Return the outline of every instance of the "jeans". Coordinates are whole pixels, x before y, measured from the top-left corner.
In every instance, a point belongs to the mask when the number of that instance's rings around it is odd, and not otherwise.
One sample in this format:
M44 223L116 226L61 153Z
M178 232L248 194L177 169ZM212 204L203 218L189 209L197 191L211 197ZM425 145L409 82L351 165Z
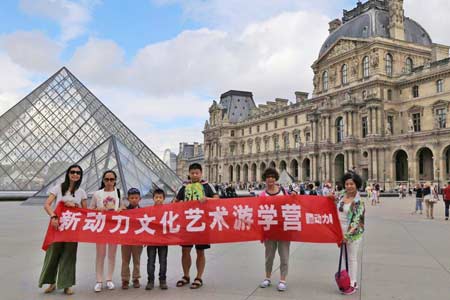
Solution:
M352 242L347 243L348 258L349 266L349 274L351 281L351 285L354 286L357 281L358 275L358 253L360 246L362 238Z
M445 207L445 217L448 218L449 216L450 200L446 200L444 201Z
M416 206L415 210L416 212L420 210L421 212L423 209L422 205L423 201L422 198L416 198Z
M148 281L150 282L154 282L155 276L154 277L155 267L156 256L158 253L159 263L160 264L159 279L161 281L166 281L167 264L168 246L147 246L147 254L148 258L147 263L147 267Z

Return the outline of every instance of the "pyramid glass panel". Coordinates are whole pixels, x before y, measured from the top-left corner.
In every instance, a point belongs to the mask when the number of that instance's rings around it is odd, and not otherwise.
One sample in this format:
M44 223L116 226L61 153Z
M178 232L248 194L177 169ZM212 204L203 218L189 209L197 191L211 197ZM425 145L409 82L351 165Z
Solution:
M125 191L132 187L138 188L141 192L143 196L147 195L151 192L154 185L152 178L152 171L136 156L124 145L118 141L115 137L110 137L104 142L81 159L76 163L83 168L83 180L81 186L90 196L95 191L99 189L103 173L107 170L114 170L117 175L117 187ZM58 175L58 176L45 186L37 193L27 201L33 202L47 196L50 189L54 186L60 184L64 181L66 169Z
M72 74L65 67L60 70L0 117L0 190L7 191L37 191L48 185L52 181L70 165L85 157L95 149L99 149L100 144L111 137L115 137L117 141L115 151L121 153L131 167L124 170L124 177L130 175L130 181L143 187L148 186L149 181L170 192L174 192L182 182L172 170L168 167ZM115 157L110 157L111 163L121 164Z

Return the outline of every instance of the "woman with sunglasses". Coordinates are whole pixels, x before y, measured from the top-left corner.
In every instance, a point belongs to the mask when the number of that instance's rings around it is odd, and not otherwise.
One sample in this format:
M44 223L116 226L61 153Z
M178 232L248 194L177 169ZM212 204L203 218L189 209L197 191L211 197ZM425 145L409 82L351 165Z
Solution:
M91 209L95 209L101 211L105 210L118 211L122 209L121 192L116 186L117 176L115 172L111 170L109 170L103 173L100 190L94 192L90 206ZM96 244L96 283L94 287L94 292L100 292L103 286L104 264L107 251L108 253L108 267L106 279L106 287L110 290L114 289L115 287L112 281L113 272L114 272L117 244Z
M44 293L52 293L56 288L60 289L64 289L64 293L69 295L73 294L72 286L75 285L76 262L77 246L77 242L54 242L47 250L42 270L39 281L39 288L44 284L49 284ZM87 196L85 191L80 188L83 172L81 167L77 165L72 165L67 169L64 182L54 187L49 191L49 195L45 203L44 208L51 220L51 226L57 229L59 225L59 216L55 214L54 209L59 202L63 202L66 207L79 207L86 208ZM51 205L55 202L55 206Z
M362 185L362 180L360 176L353 172L347 172L342 179L342 183L345 187L345 191L339 198L338 205L339 217L344 236L344 243L346 243L348 252L349 274L351 282L351 286L346 290L341 293L348 295L355 293L358 287L357 284L357 274L358 266L357 257L362 238L364 231L364 226L365 206L358 191Z

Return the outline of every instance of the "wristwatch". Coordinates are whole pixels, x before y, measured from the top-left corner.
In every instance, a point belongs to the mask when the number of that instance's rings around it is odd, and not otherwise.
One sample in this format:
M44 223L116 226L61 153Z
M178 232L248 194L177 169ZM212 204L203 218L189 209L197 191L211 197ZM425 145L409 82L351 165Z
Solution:
M57 215L53 215L52 217L51 215L51 219L58 219L58 216Z

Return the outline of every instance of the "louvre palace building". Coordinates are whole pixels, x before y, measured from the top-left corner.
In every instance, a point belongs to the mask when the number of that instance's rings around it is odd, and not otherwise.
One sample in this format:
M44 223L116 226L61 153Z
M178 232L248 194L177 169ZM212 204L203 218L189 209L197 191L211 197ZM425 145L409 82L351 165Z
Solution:
M359 2L351 11L344 10L342 18L333 20L329 23L329 35L320 49L317 60L312 64L314 89L311 98L306 92L296 92L294 104L285 99L278 99L256 106L251 92L231 90L221 95L220 101L214 101L209 110L209 117L204 129L205 176L212 182L259 182L264 168L271 166L280 171L285 170L298 181L323 181L337 182L346 170L353 170L360 174L367 183L379 182L384 189L391 189L402 183L408 184L427 181L442 185L450 179L450 120L448 114L450 95L450 71L449 46L436 44L422 26L404 15L403 0L370 0L364 3Z

